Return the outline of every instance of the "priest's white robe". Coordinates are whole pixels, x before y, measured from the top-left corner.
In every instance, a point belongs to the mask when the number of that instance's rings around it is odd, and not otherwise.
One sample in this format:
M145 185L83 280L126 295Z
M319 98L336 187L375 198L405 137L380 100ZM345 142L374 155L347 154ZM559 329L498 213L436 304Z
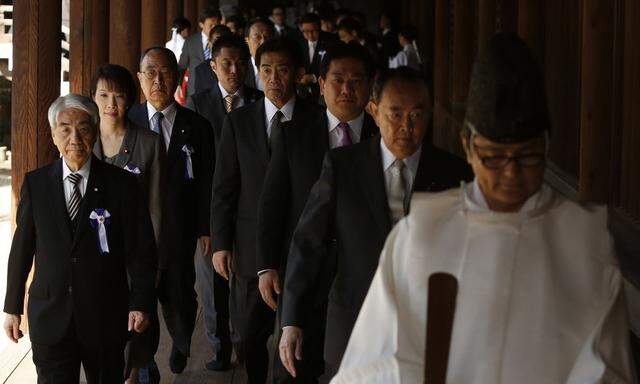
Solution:
M621 288L622 280L606 225L606 210L602 207L583 207L562 197L545 186L516 213L497 213L489 210L476 183L471 183L460 188L436 194L415 194L411 214L401 220L388 237L378 268L352 334L339 371L331 384L352 383L423 383L428 278L434 272L446 272L456 276L459 285L447 376L447 384L539 384L632 383L628 320Z

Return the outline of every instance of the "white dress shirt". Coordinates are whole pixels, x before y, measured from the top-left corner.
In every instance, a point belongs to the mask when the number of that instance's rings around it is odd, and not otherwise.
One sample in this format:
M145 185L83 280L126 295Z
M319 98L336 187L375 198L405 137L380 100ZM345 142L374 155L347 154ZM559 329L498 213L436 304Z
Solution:
M403 169L403 176L406 184L405 189L407 192L411 190L417 171L421 154L422 147L420 146L416 152L410 156L402 160L406 166ZM383 171L385 179L385 184L387 192L391 189L391 185L390 185L392 174L391 166L396 159L395 155L388 149L382 138L380 140Z
M408 66L416 70L420 70L421 60L418 52L412 44L406 44L403 48L395 57L389 59L389 68L396 68L402 66Z
M203 52L203 54L206 49L209 41L208 36L206 35L201 31L202 46Z
M269 138L271 134L270 128L271 130L270 124L271 120L279 109L284 115L280 122L290 121L292 118L295 105L295 97L294 95L282 108L278 109L267 97L264 98L265 108L265 115L266 121L265 120L267 135Z
M251 60L252 68L255 80L256 88L262 91L264 90L264 87L261 81L259 74L259 70L255 63L255 59L252 55Z
M311 62L313 61L313 57L317 46L317 41L308 41L308 47L309 61Z
M232 110L244 106L243 88L242 84L235 93L232 94L236 97L235 98L232 106ZM218 81L218 86L221 92L223 101L224 103L224 100L229 94L222 85Z
M177 112L177 108L175 103L171 103L168 107L161 111L165 117L161 120L163 138L167 149L169 148L172 131L176 116ZM149 126L152 127L151 119L157 111L148 101L147 103L148 116L149 122Z
M62 160L62 175L64 190L65 197L65 201L67 205L72 195L74 186L72 182L66 178L67 176L73 173L70 169L66 163L63 157ZM82 197L85 197L86 188L88 181L90 173L91 159L91 155L83 166L76 172L82 176L81 180L77 184Z
M331 149L339 147L344 133L337 126L342 122L327 109L329 137L329 143ZM349 125L349 129L351 140L354 145L360 141L364 119L364 110L359 116L352 120L347 122Z
M177 60L179 60L185 40L178 32L177 34L174 28L172 39L167 42L166 41L165 47L171 50L175 55Z

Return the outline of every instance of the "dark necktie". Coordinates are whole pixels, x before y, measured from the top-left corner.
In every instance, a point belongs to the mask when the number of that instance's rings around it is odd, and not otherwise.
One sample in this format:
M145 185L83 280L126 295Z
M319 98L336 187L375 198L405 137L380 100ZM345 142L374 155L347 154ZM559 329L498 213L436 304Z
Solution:
M349 124L344 122L342 122L338 124L337 128L341 131L342 135L342 137L339 143L340 147L349 145L353 144L349 128L350 128Z
M70 197L67 203L67 207L69 216L71 222L75 222L79 209L82 198L82 194L81 193L78 185L82 178L82 175L76 173L72 173L67 176L67 179L73 184L73 189Z
M159 134L160 138L161 141L166 151L167 147L166 143L164 139L164 136L162 128L162 121L164 117L163 113L159 111L152 116L151 123L151 130Z

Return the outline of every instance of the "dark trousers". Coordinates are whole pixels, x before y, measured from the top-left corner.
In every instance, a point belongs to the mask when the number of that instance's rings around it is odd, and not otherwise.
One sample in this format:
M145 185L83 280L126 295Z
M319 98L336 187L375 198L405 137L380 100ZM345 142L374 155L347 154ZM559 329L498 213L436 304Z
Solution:
M73 319L64 337L59 343L50 346L32 343L33 360L36 367L38 378L38 384L74 384L79 383L80 367L82 363L88 384L103 384L120 383L124 381L123 375L124 365L124 347L125 341L114 341L110 344L95 348L84 346L78 338Z
M195 279L195 272L193 255L195 249L189 249L187 255L179 255L171 261L166 269L162 271L158 291L158 299L161 305L163 315L167 329L173 341L173 346L177 348L182 354L189 356L191 339L195 324L197 308L196 293L194 289Z
M230 310L231 324L233 329L232 340L240 360L244 362L249 384L265 384L267 376L269 361L267 341L273 331L275 314L262 300L258 287L258 277L240 277L232 274L230 288Z

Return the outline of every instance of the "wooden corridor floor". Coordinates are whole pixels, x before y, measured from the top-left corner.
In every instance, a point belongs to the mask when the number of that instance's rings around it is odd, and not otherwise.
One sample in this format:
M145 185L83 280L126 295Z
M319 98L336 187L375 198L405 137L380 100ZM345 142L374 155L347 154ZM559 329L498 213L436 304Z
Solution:
M161 314L159 316L161 323L161 333L159 349L156 355L156 360L161 372L161 384L245 384L247 380L244 370L235 363L230 371L222 372L216 372L208 371L205 367L206 362L213 356L205 336L203 314L201 306L197 313L196 327L192 339L191 356L188 361L188 365L183 373L179 375L172 374L169 368L168 361L171 348L171 341L163 322ZM0 376L0 384L35 384L37 379L30 349L22 340L17 346L14 358L15 368L9 376L3 382ZM81 383L87 383L82 376Z

